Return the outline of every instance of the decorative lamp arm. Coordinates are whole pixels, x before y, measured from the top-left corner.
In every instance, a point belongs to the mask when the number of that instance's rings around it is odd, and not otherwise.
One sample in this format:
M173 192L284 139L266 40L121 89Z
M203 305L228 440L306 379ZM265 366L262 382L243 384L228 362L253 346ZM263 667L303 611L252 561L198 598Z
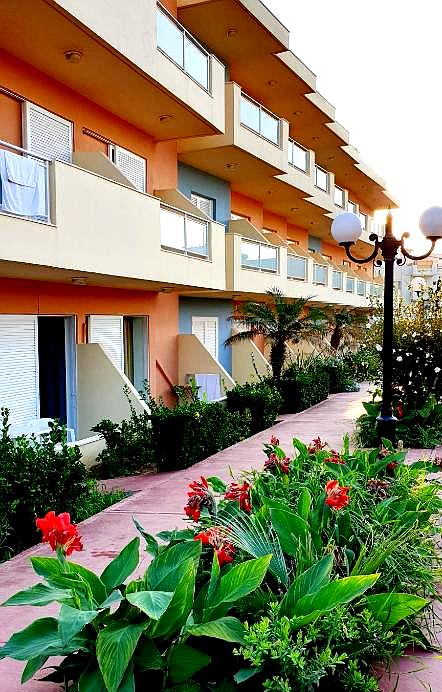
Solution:
M355 243L351 242L343 242L338 244L344 247L347 255L350 260L358 264L363 264L368 263L374 260L378 254L379 250L381 246L381 242L376 234L372 233L369 237L370 240L376 244L372 253L369 257L362 259L354 257L351 253L350 248Z
M402 254L409 259L416 261L424 259L428 257L432 252L435 246L436 242L439 238L433 236L429 236L428 239L431 243L431 247L427 253L417 256L412 255L405 249L404 245L406 239L410 237L410 235L408 232L403 234L401 240L400 245Z

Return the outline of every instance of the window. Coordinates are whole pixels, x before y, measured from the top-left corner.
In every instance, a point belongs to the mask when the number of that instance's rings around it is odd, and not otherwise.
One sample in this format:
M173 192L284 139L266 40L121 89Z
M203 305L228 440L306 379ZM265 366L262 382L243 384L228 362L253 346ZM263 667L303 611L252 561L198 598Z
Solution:
M158 6L157 9L157 47L161 51L174 62L187 74L202 87L208 92L210 89L210 56L186 30L170 15Z
M240 108L240 120L242 124L251 129L269 141L279 146L280 136L280 120L252 99L242 94Z
M278 270L278 263L279 257L278 248L266 244L245 240L241 240L241 266L244 268L254 269L276 273Z
M334 201L335 205L341 207L339 208L344 208L345 206L345 197L344 190L341 188L335 185L334 190Z
M348 200L348 211L352 213L357 214L357 204L350 200Z
M368 219L366 214L362 213L360 213L359 216L362 228L362 230L366 231L367 229L367 223Z
M313 283L323 285L327 285L328 277L328 268L325 266L320 264L314 263L313 268Z
M109 157L133 186L138 190L142 192L146 192L146 160L143 158L115 144L109 144Z
M361 280L358 280L357 283L357 295L361 296L365 296L366 292L366 282Z
M305 281L307 277L307 263L306 259L292 254L288 254L287 259L287 272L288 278L300 280Z
M212 356L213 358L218 359L218 317L212 317L192 316L192 332L201 342L206 348Z
M191 192L191 200L194 205L204 213L212 219L214 218L215 200L196 193Z
M332 288L336 290L342 290L343 286L343 274L341 271L333 270L332 277Z
M312 252L316 252L321 253L322 246L321 239L315 236L309 235L308 238L308 250Z
M2 401L2 405L10 410L10 424L20 424L39 417L39 379L38 356L38 335L37 316L29 315L0 315L0 389Z
M293 166L307 173L309 166L309 151L302 147L293 140L289 138L288 145L288 163Z
M73 143L73 126L71 122L29 102L24 102L24 111L25 148L38 155L51 159L56 159L70 163L72 161Z
M352 277L347 276L346 285L346 292L350 293L354 293L355 287L355 279Z
M208 236L208 222L180 211L161 206L160 213L160 221L161 245L163 248L207 259L209 257Z
M318 166L315 166L315 186L323 191L328 192L329 190L329 174L323 169Z

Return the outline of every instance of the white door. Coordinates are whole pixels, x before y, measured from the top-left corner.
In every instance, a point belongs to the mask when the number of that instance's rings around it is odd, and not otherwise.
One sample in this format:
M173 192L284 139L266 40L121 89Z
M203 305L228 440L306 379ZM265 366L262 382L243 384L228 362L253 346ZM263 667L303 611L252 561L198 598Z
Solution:
M110 315L90 315L88 321L88 343L99 343L105 350L113 362L120 370L124 371L124 348L123 325L123 317Z
M142 192L146 192L146 160L139 156L117 145L110 144L109 147L109 157L125 176L134 186L138 190Z
M24 102L24 136L25 148L34 153L50 159L55 159L67 162L72 162L73 140L73 123L29 102Z
M218 317L208 317L192 316L192 333L199 338L199 339L210 353L217 361L218 357Z
M38 335L37 316L29 315L0 315L0 407L7 407L10 411L9 423L14 424L25 423L33 419L39 418L39 381L38 358Z

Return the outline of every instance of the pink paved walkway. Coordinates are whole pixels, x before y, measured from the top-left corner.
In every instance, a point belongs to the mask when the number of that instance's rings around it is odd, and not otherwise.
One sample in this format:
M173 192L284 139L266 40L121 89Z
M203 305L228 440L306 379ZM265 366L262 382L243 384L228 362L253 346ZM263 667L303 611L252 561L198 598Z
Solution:
M319 435L333 447L340 449L344 433L353 431L354 420L362 413L361 402L366 392L362 392L331 395L328 400L300 414L282 416L281 421L270 429L214 455L189 469L176 472L111 480L107 485L126 488L134 492L132 496L82 523L80 527L85 550L74 557L76 561L95 571L101 571L126 543L137 534L131 519L133 515L151 533L184 525L183 514L188 482L200 475L218 475L227 479L231 468L235 475L244 470L263 467L262 445L273 433L279 438L281 446L290 454L292 437L298 437L307 443ZM397 685L397 675L393 674L390 680L384 679L383 692L417 692L421 689L442 692L442 662L431 656L421 656L417 663L415 659L401 662L401 668L420 672L402 675ZM24 552L0 566L0 603L18 590L28 587L38 581L29 564L30 555L48 555L47 546L39 545ZM3 659L0 663L0 692L53 692L60 689L56 685L31 681L22 687L19 682L23 663ZM50 607L13 607L0 609L0 643L6 641L13 632L24 627L36 618L50 614ZM427 681L427 687L421 687L421 680ZM148 560L143 552L144 564Z

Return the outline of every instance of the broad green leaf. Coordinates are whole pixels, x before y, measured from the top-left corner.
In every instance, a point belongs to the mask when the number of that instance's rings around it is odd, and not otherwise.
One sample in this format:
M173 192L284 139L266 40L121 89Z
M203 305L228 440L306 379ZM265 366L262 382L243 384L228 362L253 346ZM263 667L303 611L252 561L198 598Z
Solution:
M69 571L71 580L67 579L60 563L57 558L43 557L31 557L31 561L34 571L40 576L45 578L50 584L59 588L72 587L73 583L72 580L76 579L84 582L88 585L93 597L97 603L101 603L106 597L106 590L104 585L94 573L81 565L73 562L67 562L66 567Z
M183 565L187 560L191 558L197 568L201 552L201 541L190 541L168 547L159 554L150 564L146 576L146 590L174 591L181 578Z
M96 574L82 565L77 564L79 563L68 562L69 571L73 574L77 575L80 579L88 585L96 604L102 603L105 599L107 595L105 585Z
M48 658L48 656L44 655L40 655L33 658L29 659L24 668L22 673L21 680L22 685L26 682L30 680L39 669L44 665Z
M180 629L185 624L193 606L194 598L196 570L193 559L190 558L182 565L181 578L174 592L169 605L164 613L156 624L153 633L155 637L165 638L171 636Z
M154 536L145 531L139 522L133 517L132 518L135 526L141 535L144 539L146 543L146 552L154 556L154 557L158 554L159 546L157 541Z
M307 446L298 439L297 438L293 438L292 442L294 449L295 449L299 452L301 456L307 456L308 450Z
M63 646L67 645L72 638L80 632L84 627L95 619L99 615L99 611L94 610L90 611L80 610L65 604L63 604L60 610L58 621L58 629L60 638L62 642Z
M121 593L117 588L116 590L112 591L108 597L99 605L100 609L103 609L110 608L112 605L120 603L123 599L123 597Z
M187 629L187 633L196 636L206 636L221 639L230 642L244 644L244 626L241 621L234 617L223 617L216 620L200 624L191 625Z
M88 667L81 675L78 682L78 692L107 692L105 684L101 673L97 665L96 667Z
M31 563L34 570L39 576L43 577L49 580L51 577L62 574L62 568L60 563L57 558L45 557L30 557Z
M37 620L22 630L13 634L6 644L0 648L0 659L8 656L17 660L26 660L38 657L36 656L64 655L71 652L84 649L85 642L84 638L80 637L73 638L68 647L62 645L58 632L58 623L55 618L47 617Z
M0 605L7 606L30 605L39 606L44 606L54 601L63 602L72 598L72 591L67 589L62 589L39 583L29 588L19 592L12 596Z
M218 558L214 550L213 556L210 580L208 586L206 598L209 602L212 597L218 586L220 579L220 574L221 570Z
M96 652L98 663L108 692L117 692L122 681L127 668L132 658L139 639L145 627L145 624L134 624L130 625L120 622L109 625L98 633L97 639Z
M366 596L368 609L373 613L374 617L380 621L388 628L392 627L405 618L418 612L426 606L429 602L428 600L412 594L400 593L392 592L394 593L383 593Z
M298 576L293 582L280 604L280 608L279 613L288 617L292 617L295 611L296 604L303 596L316 592L329 582L333 563L333 557L330 555L324 557L307 570Z
M194 532L189 529L178 530L180 529L175 529L173 530L166 530L162 531L157 534L158 538L166 542L179 541L194 541Z
M127 668L122 681L118 689L118 692L135 692L135 682L133 666L133 662L131 662Z
M260 558L249 560L234 566L228 573L222 576L219 585L212 597L207 600L210 611L222 604L232 603L248 595L261 585L271 560L272 556L268 555Z
M234 679L237 684L239 684L248 680L252 677L262 671L262 667L255 667L251 668L242 668L234 675Z
M303 488L298 499L297 508L298 515L304 520L307 521L310 513L312 503L312 499L309 491L307 487L303 487Z
M197 672L208 665L211 659L205 654L191 647L184 644L180 644L172 647L169 658L169 674L170 678L173 683L179 683L189 679Z
M138 647L136 653L135 660L138 667L144 670L161 670L164 666L164 661L159 650L151 639L143 639L142 643Z
M133 605L149 616L152 620L159 620L169 606L173 596L173 592L151 591L141 591L126 595L126 599Z
M216 476L212 476L207 478L206 479L208 483L216 493L225 493L227 489L227 487L226 483Z
M271 508L270 511L272 524L277 534L284 552L289 555L295 557L299 554L300 544L304 544L310 532L310 528L306 521L299 516L290 511Z
M295 603L293 615L298 616L308 615L314 611L325 612L329 611L339 605L348 603L360 596L368 589L375 584L380 574L353 577L346 577L342 579L338 579L324 586L315 593L307 594Z
M137 566L139 562L139 549L140 541L137 536L129 544L125 546L117 557L109 563L101 575L100 579L109 591L121 584L130 576Z

